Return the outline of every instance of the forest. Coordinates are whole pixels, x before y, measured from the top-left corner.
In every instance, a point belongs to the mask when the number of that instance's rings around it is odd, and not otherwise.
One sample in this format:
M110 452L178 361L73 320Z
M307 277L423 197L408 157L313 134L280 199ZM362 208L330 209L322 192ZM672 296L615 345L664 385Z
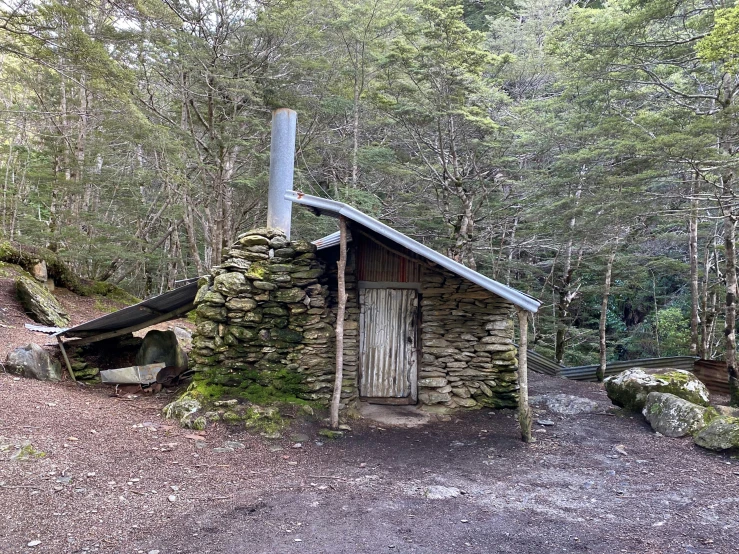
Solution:
M207 273L240 232L265 224L268 177L270 118L273 109L288 106L299 113L294 187L307 193L346 202L473 269L543 300L531 338L535 350L567 365L598 363L600 350L611 360L688 354L732 361L735 357L736 240L739 146L739 8L730 0L69 0L1 0L0 5L0 244L52 250L83 278L115 284L142 298L167 290L175 281ZM295 209L293 235L313 240L336 230L335 222Z

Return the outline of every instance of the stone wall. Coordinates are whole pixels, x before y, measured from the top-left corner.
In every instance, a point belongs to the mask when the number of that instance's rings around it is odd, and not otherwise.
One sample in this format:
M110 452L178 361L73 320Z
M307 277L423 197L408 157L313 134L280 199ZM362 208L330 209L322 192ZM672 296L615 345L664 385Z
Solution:
M335 349L334 328L337 297L336 253L324 251L320 260L312 244L302 241L289 242L278 230L256 229L242 235L228 253L228 259L203 280L196 298L197 330L193 338L192 362L195 370L194 385L217 386L220 395L250 398L261 396L293 397L327 403L331 398L335 373ZM419 402L432 410L442 411L459 407L515 407L517 403L517 361L513 338L512 305L478 286L447 271L425 268L421 290L421 343L423 351L419 360ZM359 359L359 301L355 252L350 248L346 278L348 299L344 343L344 378L342 390L342 408L356 402Z
M335 316L328 307L329 292L324 275L324 264L315 256L315 246L304 241L289 242L280 231L268 229L255 229L239 236L237 243L229 250L226 261L212 270L211 275L202 281L196 299L197 330L193 338L194 385L227 396L273 399L294 397L307 400L326 401L331 398L335 362L334 329Z
M448 408L485 406L498 408L517 406L517 367L516 348L513 343L514 333L512 304L482 288L445 270L435 271L425 269L422 282L421 323L423 353L419 369L419 402L443 410Z

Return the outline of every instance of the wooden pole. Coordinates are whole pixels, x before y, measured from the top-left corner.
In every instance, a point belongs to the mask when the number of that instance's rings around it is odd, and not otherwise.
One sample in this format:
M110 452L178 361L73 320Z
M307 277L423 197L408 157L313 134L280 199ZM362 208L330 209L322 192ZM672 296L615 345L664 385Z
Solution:
M61 352L67 368L69 374L72 380L76 382L76 378L71 367L71 365L65 350L61 337L57 336L57 340L59 344Z
M338 264L338 304L336 326L336 371L334 388L330 413L330 420L332 429L337 429L339 425L339 406L341 398L342 383L343 377L343 351L344 321L347 299L345 278L347 251L347 230L346 219L343 215L339 217L340 239L340 254Z
M528 375L527 364L528 322L528 312L520 307L517 312L519 323L520 336L519 339L518 362L519 406L518 412L520 428L523 442L533 442L531 432L532 416L528 398Z

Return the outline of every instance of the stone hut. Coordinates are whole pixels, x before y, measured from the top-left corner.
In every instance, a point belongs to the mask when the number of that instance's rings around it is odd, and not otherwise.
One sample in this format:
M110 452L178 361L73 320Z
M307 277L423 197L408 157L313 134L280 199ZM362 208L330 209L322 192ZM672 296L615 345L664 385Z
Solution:
M347 301L344 324L342 408L360 401L396 404L418 404L428 411L442 412L457 408L518 406L517 360L513 319L515 309L535 312L540 303L520 292L494 281L430 249L346 204L289 191L284 199L306 206L320 215L345 216L351 237L345 274ZM279 394L327 402L331 397L335 376L338 233L311 243L288 240L283 232L273 229L256 229L241 235L224 262L201 281L195 302L198 322L191 355L197 380L204 380L234 393L268 389Z

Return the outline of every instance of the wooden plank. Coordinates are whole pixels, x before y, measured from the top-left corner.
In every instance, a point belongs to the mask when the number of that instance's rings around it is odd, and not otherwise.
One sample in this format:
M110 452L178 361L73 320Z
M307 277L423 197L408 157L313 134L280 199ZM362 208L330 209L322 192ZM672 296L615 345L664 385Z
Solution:
M360 396L360 400L367 402L371 404L390 405L412 405L417 402L410 396L402 398L388 397L364 397Z
M76 378L73 371L65 349L61 337L57 336L57 340L64 360L69 374L72 380L76 382Z
M518 411L522 440L527 443L533 442L531 433L532 415L529 404L528 393L528 378L527 355L528 333L528 322L529 312L521 308L518 308L519 332L519 349L518 353L519 361L518 373L519 395L519 402Z
M421 282L401 282L379 281L358 281L357 285L359 289L413 289L421 292Z
M344 321L347 301L346 284L347 242L347 222L344 216L340 215L339 219L340 237L340 256L337 263L338 275L338 301L336 327L335 331L336 343L336 371L334 387L330 411L330 421L332 429L338 429L339 423L339 409L343 377L343 357Z

